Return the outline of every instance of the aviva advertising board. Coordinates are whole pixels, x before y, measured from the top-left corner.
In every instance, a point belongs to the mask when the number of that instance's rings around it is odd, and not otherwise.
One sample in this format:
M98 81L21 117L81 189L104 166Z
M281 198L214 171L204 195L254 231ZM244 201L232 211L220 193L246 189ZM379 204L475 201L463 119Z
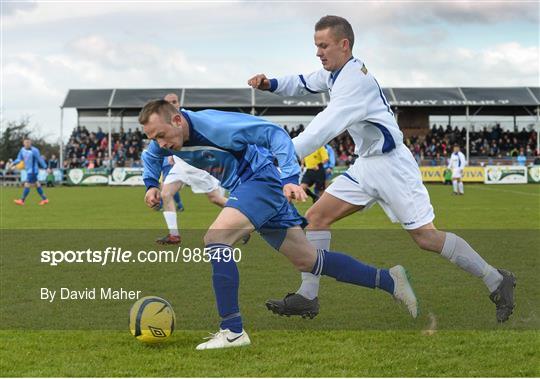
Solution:
M421 166L420 169L422 176L423 182L438 182L443 183L445 180L445 171L448 169L444 166ZM483 167L469 166L464 168L463 177L463 182L476 182L483 183L485 180L485 171Z

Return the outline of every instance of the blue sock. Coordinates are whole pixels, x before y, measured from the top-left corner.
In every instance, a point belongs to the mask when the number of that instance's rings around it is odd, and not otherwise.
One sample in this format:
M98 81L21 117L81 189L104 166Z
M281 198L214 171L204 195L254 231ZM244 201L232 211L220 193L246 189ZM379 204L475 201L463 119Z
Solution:
M370 288L379 288L393 295L394 283L387 269L379 269L365 264L345 254L318 249L317 252L317 259L311 274L318 275L324 275L332 277L339 281Z
M179 192L176 192L174 196L174 201L176 202L178 210L179 209L184 208L180 196Z
M41 187L37 187L37 191L39 195L40 195L43 200L47 199L46 198L46 196L45 196L42 188Z
M25 200L28 195L30 191L30 188L26 187L24 187L23 192L21 199L21 200L25 201Z
M210 254L213 272L212 279L217 304L218 312L221 318L220 329L229 329L236 333L241 333L243 328L238 301L239 279L239 274L236 263L232 258L228 260L224 259L223 249L227 249L232 253L232 247L227 245L214 243L207 245L205 251ZM230 253L224 256L233 257Z

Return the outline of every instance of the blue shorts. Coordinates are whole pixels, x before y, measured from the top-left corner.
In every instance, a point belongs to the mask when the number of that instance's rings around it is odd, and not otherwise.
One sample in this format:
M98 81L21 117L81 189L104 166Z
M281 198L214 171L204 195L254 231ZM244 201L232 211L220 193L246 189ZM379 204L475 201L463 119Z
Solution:
M229 198L225 206L237 209L248 218L255 228L264 238L266 234L272 234L274 239L277 234L278 242L267 240L274 248L278 249L285 236L286 230L292 227L297 226L305 227L307 223L306 219L300 215L294 206L288 202L284 194L279 172L275 166L270 164L260 169L251 176L247 181L240 184L230 193Z
M38 175L33 173L27 173L26 182L32 184L37 182L38 180Z

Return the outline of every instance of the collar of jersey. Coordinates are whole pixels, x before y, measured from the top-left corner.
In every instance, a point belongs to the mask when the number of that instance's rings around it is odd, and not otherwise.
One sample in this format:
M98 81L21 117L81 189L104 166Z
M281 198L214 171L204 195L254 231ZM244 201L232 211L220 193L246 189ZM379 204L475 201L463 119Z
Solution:
M338 76L342 70L348 62L354 59L354 56L350 56L352 57L339 69L332 72L331 71L330 78L334 84Z

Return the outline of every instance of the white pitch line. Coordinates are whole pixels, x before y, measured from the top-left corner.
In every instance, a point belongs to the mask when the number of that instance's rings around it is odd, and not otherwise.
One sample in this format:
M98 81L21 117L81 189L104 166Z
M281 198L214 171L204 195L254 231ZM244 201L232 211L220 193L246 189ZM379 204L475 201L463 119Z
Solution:
M523 195L536 197L540 198L540 191L537 193L524 192L511 190L507 190L482 186L483 187L477 186L469 186L465 188L471 189L475 189L493 191L510 193Z

